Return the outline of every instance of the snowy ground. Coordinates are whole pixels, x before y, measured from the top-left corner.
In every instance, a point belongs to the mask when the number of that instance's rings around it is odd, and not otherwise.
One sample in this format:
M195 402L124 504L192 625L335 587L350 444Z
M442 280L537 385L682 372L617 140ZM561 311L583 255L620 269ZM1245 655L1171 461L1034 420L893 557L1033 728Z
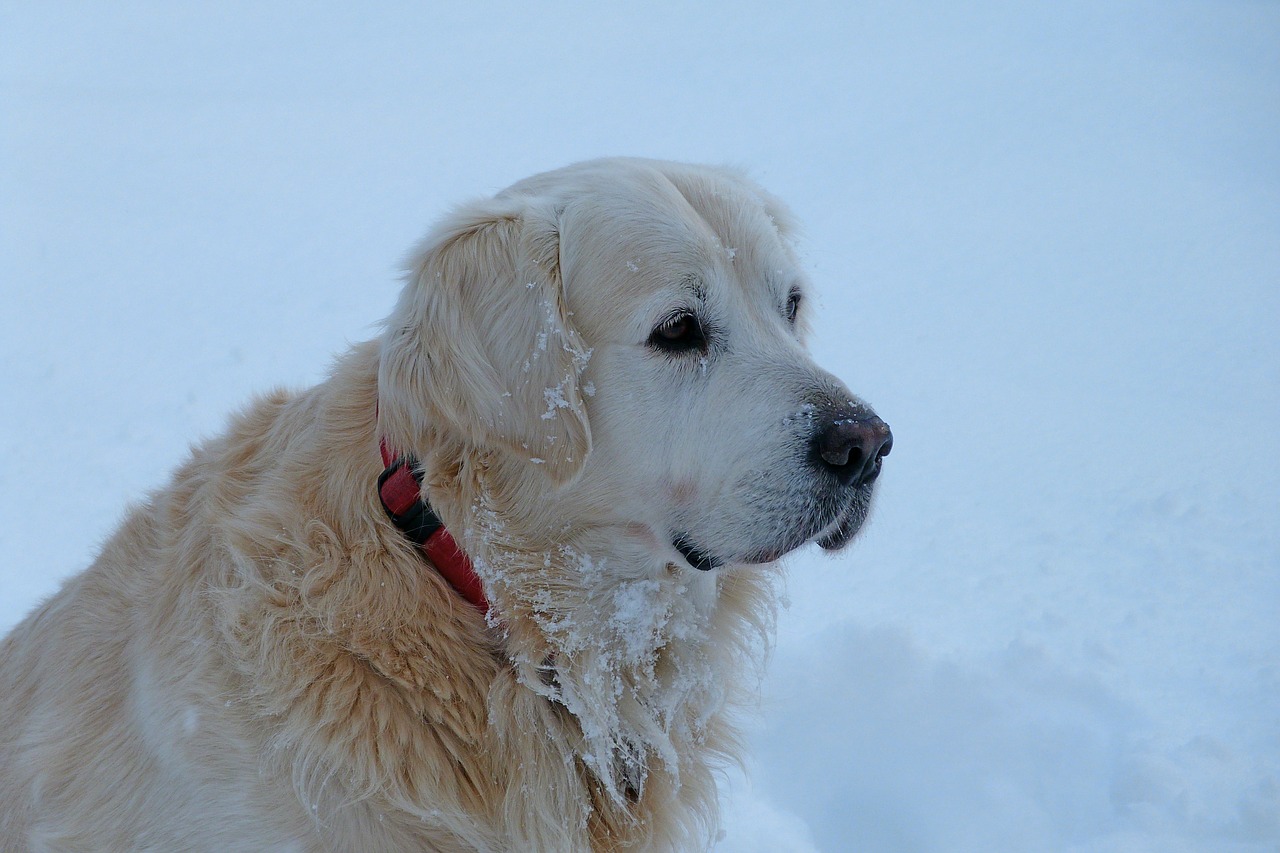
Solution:
M733 777L721 851L1276 851L1280 846L1280 236L1280 5L1264 2L1058 2L745 4L465 4L467 11L324 13L307 4L219 3L200 13L172 4L0 4L0 632L85 564L130 502L161 482L194 438L212 433L254 391L315 381L344 343L369 337L398 290L397 261L446 206L544 169L607 153L738 163L792 204L806 225L805 256L823 303L814 338L819 359L874 404L895 430L878 510L866 538L845 557L795 556L750 779Z

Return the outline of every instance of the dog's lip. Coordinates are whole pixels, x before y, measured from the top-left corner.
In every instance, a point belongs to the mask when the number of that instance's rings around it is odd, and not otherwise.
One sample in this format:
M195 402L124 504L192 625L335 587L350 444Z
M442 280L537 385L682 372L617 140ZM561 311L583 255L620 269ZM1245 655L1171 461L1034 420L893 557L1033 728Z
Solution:
M672 544L692 567L700 571L709 571L723 565L723 561L698 548L691 540L687 533L679 533L673 539Z
M860 499L849 504L835 517L829 527L813 539L825 551L839 551L847 545L859 534L866 522L872 491L872 483L867 483L859 488Z
M830 533L817 539L817 544L823 549L829 551L838 551L850 542L856 535L862 525L841 525Z

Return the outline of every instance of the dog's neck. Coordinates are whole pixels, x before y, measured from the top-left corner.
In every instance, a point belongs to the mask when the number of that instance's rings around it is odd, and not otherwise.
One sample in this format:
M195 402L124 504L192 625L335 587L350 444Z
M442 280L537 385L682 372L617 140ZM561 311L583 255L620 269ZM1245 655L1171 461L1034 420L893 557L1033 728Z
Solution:
M770 567L749 567L706 574L671 563L642 541L622 536L613 528L562 531L557 542L544 548L530 547L528 536L516 532L503 507L511 502L487 487L500 477L501 463L470 468L477 476L460 490L466 521L458 528L501 621L504 646L522 686L570 713L576 722L579 757L614 806L625 810L636 799L696 801L714 788L708 774L719 759L732 752L734 710L754 686L752 664L761 665L771 632L774 600L774 573Z
M382 505L393 522L408 538L420 547L429 561L460 595L483 614L488 612L490 606L481 581L475 572L471 560L451 535L422 493L422 477L416 458L398 454L390 448L385 439L379 443L384 470L378 479L378 490Z

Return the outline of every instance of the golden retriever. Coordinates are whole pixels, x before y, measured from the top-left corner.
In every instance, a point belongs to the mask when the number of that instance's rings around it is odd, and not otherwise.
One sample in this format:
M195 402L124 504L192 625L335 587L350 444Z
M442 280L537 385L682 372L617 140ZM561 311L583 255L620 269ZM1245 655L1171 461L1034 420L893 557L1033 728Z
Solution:
M718 833L716 771L742 756L737 721L752 699L772 632L778 557L810 541L838 550L862 527L891 434L869 407L812 362L803 345L808 286L793 252L790 217L778 200L730 169L613 158L542 174L445 216L413 255L407 284L379 339L353 348L314 389L264 396L235 418L224 435L198 446L169 483L132 511L93 565L30 615L0 644L0 849L44 851L514 851L689 850L710 847ZM446 560L417 546L380 484L384 470L442 522L475 586L435 570Z

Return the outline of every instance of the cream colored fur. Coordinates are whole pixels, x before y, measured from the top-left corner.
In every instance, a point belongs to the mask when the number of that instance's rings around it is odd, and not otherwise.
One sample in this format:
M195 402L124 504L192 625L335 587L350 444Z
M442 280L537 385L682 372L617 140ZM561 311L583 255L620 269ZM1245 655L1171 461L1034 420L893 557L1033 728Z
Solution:
M452 213L413 256L409 281L379 340L353 348L324 383L301 393L274 393L251 404L221 437L198 446L170 482L132 512L92 566L34 612L0 644L0 850L485 851L689 850L709 847L717 832L716 768L742 757L736 724L753 693L772 630L776 567L767 560L848 520L792 531L813 489L795 448L804 440L811 388L848 395L810 361L784 313L788 289L802 287L781 205L739 175L722 169L611 159L545 174ZM461 599L386 518L375 491L381 439L421 460L427 497L473 558L493 605L488 621ZM703 355L660 354L645 342L674 305L713 314L722 345ZM671 544L679 531L717 549L726 566L697 572Z

